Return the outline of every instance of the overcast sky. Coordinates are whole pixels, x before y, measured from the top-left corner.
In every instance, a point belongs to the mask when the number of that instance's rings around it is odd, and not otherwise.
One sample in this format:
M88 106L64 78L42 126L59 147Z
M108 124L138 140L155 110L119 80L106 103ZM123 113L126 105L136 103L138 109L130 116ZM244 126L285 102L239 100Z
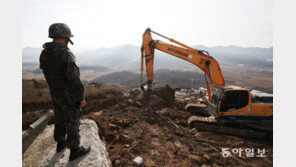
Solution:
M126 44L130 44L140 46L143 33L148 26L155 31L175 39L188 45L200 45L212 46L221 45L223 46L234 45L246 47L272 47L272 29L273 21L272 0L167 0L81 0L23 0L22 46L41 47L43 43L52 40L48 38L48 28L52 23L63 22L69 25L74 35L72 48L79 50L91 49L101 47L111 47ZM156 39L164 40L156 36L152 36Z

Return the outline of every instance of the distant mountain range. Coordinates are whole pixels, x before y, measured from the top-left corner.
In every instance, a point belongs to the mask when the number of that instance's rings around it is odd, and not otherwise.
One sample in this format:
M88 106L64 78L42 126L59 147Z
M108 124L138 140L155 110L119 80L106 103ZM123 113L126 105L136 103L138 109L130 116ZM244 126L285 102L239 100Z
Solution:
M135 69L139 70L140 62L140 47L132 45L121 45L121 46L106 48L107 47L102 47L92 50L82 52L74 53L77 59L78 65L88 66L93 69L97 66L109 68L118 68L127 70L132 71ZM265 48L251 47L247 48L236 46L222 46L208 47L201 45L197 45L193 47L195 48L208 51L221 65L227 65L255 67L272 67L273 63L273 48ZM156 50L155 55L155 69L178 67L180 69L195 68L191 64L180 59L162 52ZM23 66L29 65L28 63L38 62L40 53L42 49L40 48L27 47L22 50Z
M273 66L273 48L263 48L251 47L247 48L235 46L222 46L208 47L201 45L197 45L193 47L195 48L208 51L220 64L227 84L237 85L245 87L256 87L268 92L272 92L272 78L273 74L272 70ZM132 45L123 45L115 47L107 48L103 47L87 51L74 53L80 68L82 80L89 82L114 83L130 88L139 87L140 81L140 47ZM154 81L159 85L169 84L173 87L177 87L190 88L192 84L196 88L200 86L204 86L204 76L198 68L190 63L157 50L156 49L155 54L154 68L155 74ZM39 68L39 56L42 50L41 48L27 47L23 49L22 60L23 78L31 78L42 79L43 77L42 71ZM143 81L146 81L145 76Z

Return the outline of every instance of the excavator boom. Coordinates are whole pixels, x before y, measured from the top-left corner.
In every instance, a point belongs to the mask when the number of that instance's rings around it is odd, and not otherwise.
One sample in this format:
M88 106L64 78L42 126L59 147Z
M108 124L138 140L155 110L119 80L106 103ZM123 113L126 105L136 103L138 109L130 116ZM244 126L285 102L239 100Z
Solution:
M145 61L147 77L147 83L150 88L153 81L153 68L154 54L154 50L157 49L164 52L184 60L189 62L195 65L201 69L205 73L205 77L208 91L209 99L210 101L211 97L211 85L218 86L225 86L224 76L223 78L222 72L218 63L214 58L204 52L188 46L171 38L166 37L156 32L152 31L148 27L143 35L143 41L141 49L142 53L141 70L141 75L143 72L144 58L145 56ZM181 46L177 46L166 43L159 40L152 40L151 32L161 36L176 44Z

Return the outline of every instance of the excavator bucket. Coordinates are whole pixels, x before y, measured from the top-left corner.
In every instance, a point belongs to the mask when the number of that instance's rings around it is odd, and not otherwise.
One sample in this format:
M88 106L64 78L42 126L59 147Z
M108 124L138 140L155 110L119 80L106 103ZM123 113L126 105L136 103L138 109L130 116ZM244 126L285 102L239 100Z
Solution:
M159 110L165 107L167 107L173 105L175 102L175 90L170 87L169 85L165 85L164 87L159 87L153 90L144 90L144 92L142 98L144 102L148 105L154 110Z

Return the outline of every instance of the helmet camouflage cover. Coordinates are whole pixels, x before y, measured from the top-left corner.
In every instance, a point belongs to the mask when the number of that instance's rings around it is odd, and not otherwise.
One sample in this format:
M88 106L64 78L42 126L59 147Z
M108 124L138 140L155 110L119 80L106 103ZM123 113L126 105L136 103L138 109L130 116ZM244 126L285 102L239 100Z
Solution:
M62 23L56 23L52 24L49 28L49 37L52 38L60 38L58 37L68 38L73 37L73 34L72 34L70 29L66 24Z

